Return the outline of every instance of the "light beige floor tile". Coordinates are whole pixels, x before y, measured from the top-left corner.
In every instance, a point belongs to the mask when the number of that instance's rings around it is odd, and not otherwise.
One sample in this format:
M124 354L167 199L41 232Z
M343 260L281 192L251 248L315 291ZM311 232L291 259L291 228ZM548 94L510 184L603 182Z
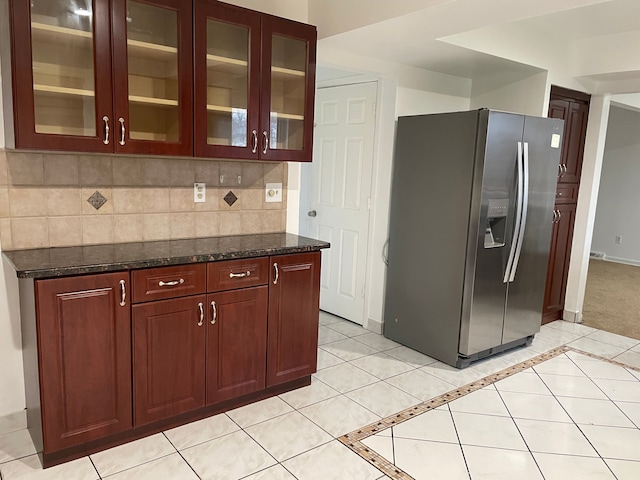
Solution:
M379 351L384 351L396 348L401 345L379 334L372 332L361 335L357 336L357 341L361 342Z
M246 433L242 431L238 431L202 444L183 450L181 454L202 480L237 480L265 469L277 463L271 456Z
M515 450L528 450L512 418L472 414L453 412L453 416L455 427L462 445L473 445Z
M588 457L597 457L598 453L593 448L576 425L569 423L551 422L521 419L516 419L515 421L527 445L532 452L585 456Z
M503 480L544 480L530 452L498 449L464 445L462 446L472 479Z
M381 477L381 472L336 440L322 446L298 456L284 462L283 466L288 470L299 480L327 480L331 479L368 480L375 480Z
M420 400L397 388L384 382L379 382L347 393L346 396L383 418L391 415L420 403Z
M205 419L186 424L164 432L167 437L177 450L182 450L191 446L208 441L233 432L239 430L240 427L235 423L225 414L219 414Z
M580 428L598 452L604 458L627 460L640 461L640 430L635 428L610 427L587 425L582 425Z
M551 392L538 375L530 370L527 370L495 383L497 390L501 392L510 392L527 393L543 395L551 395Z
M353 322L342 319L338 320L340 321L329 324L328 327L329 328L349 337L360 336L370 332L361 326Z
M612 345L592 339L588 337L583 337L567 344L570 346L577 349L606 358L612 358L622 353L628 349Z
M597 378L632 381L637 381L636 377L623 367L599 360L595 361L590 357L581 355L578 357L574 357L572 360L587 376L593 379Z
M599 341L605 343L623 348L625 349L629 349L640 345L640 341L635 339L609 332L598 330L586 336L586 338Z
M602 392L592 380L586 377L564 376L545 374L539 374L540 377L555 396L599 399L607 399L606 395Z
M176 452L175 448L171 444L163 434L159 433L145 438L128 443L91 455L91 459L101 477L105 477L153 460L163 457Z
M323 349L336 356L346 361L351 361L355 359L377 353L377 350L357 341L351 337L347 339L334 342L322 346Z
M450 410L456 412L472 413L502 416L510 416L508 411L496 389L492 387L490 388L485 388L478 390L453 401L448 403Z
M569 358L565 355L561 355L541 363L532 368L539 374L562 375L584 377L585 373Z
M629 427L635 426L630 419L612 402L608 400L587 399L567 397L557 399L576 424ZM628 404L631 405L638 405L640 408L640 404ZM637 419L640 420L640 415Z
M321 370L345 362L345 361L335 356L324 350L320 346L317 353L317 370Z
M414 369L414 367L384 353L380 352L369 356L359 358L350 362L350 363L375 376L380 379L385 379Z
M609 465L609 466L617 478L619 480L636 480L640 478L640 462L638 462L619 460L608 459L604 461Z
M282 465L278 464L273 466L254 474L244 478L243 480L296 480L294 476L285 469Z
M301 409L299 411L317 425L336 438L363 426L370 424L380 419L380 417L347 397L341 395L312 405Z
M27 423L26 410L21 410L21 411L11 414L0 416L0 436L17 431L27 429Z
M304 407L321 401L339 395L340 393L318 379L314 375L312 378L312 383L308 386L302 387L280 395L280 398L295 409L299 409Z
M384 381L398 388L423 401L431 399L454 389L455 387L447 382L439 379L420 370L413 370L406 373L391 377Z
M633 367L640 368L640 352L633 351L629 350L613 358L617 361Z
M281 462L294 456L331 441L333 438L324 431L298 412L292 412L250 427L244 430L277 460Z
M436 362L438 361L433 358L416 351L405 346L401 346L385 351L384 353L417 368Z
M318 344L319 346L331 343L333 342L347 339L348 337L336 331L331 329L326 326L320 325L318 332Z
M420 368L423 372L427 373L447 382L457 387L476 381L484 377L489 373L484 369L484 365L472 365L463 369L456 368L441 362L436 362Z
M344 393L380 381L378 378L348 363L344 363L321 370L315 374L316 378L333 388L339 392Z
M451 443L458 443L458 438L451 413L445 410L433 410L417 416L411 419L394 426L393 431L394 438L400 438L440 442Z
M185 480L198 480L198 477L184 459L178 453L174 453L165 457L137 466L108 477L103 477L112 480L172 480L176 479Z
M548 329L546 330L542 330L536 335L530 348L541 353L545 352L581 338L581 336L567 332Z
M243 428L271 419L289 412L293 411L292 407L278 397L272 397L264 400L241 407L227 412L227 415L236 423Z
M579 323L575 323L562 320L558 320L545 325L546 327L555 329L581 336L588 335L596 331L596 329Z
M341 318L324 311L320 311L319 318L319 324L322 325L327 325L329 324L338 322L342 320Z
M25 429L5 434L0 436L0 463L4 463L13 460L32 455L36 453L36 449L31 439L29 432Z
M395 463L393 450L394 450L393 440L391 436L378 434L368 437L360 442L365 445L392 463Z
M617 406L624 414L630 421L634 423L636 427L640 428L640 403L632 402L614 402ZM614 426L630 426L628 425L616 425L612 423L608 423L603 425Z
M615 480L615 478L603 460L599 458L588 458L575 456L534 453L534 456L546 480L567 480L567 478L605 480Z
M602 389L607 396L614 401L631 402L640 402L640 382L632 382L616 380L602 379L592 379L597 386Z
M83 458L45 469L42 468L41 460L38 455L33 455L6 463L0 465L0 475L3 480L97 480L99 476L88 456Z
M512 417L536 420L563 422L572 422L571 418L566 413L556 398L552 396L511 392L501 392L500 394Z
M450 480L469 480L465 462L460 445L398 438L394 440L394 446L396 465L417 480L445 479Z

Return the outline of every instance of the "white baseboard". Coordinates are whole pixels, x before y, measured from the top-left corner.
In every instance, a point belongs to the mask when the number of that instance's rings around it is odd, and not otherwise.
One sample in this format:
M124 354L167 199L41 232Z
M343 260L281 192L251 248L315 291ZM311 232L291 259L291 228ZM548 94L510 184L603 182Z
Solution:
M611 262L636 266L640 266L640 260L629 259L617 257L611 257L607 255L607 256L602 260Z
M562 319L569 322L574 323L582 323L582 313L578 311L573 311L565 309L564 308Z
M382 334L383 330L383 323L368 318L365 327L366 329L374 332L380 334Z
M0 417L0 435L2 435L27 428L27 421L26 410L21 411L1 416Z

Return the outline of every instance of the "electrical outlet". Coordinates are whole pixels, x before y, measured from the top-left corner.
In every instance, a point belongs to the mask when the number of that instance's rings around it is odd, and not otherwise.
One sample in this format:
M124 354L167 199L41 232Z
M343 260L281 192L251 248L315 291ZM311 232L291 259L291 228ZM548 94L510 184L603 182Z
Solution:
M265 187L265 201L269 203L274 202L282 202L282 183L267 183Z
M622 242L622 236L620 235L616 235L615 238L615 243L617 244L621 244Z
M194 202L197 203L205 203L206 201L206 184L204 183L194 183Z

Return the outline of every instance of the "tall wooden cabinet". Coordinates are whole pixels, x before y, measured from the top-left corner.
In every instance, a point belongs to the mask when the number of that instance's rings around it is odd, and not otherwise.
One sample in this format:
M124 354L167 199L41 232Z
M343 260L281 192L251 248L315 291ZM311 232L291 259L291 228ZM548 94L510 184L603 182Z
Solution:
M551 92L548 117L560 118L565 120L562 148L558 173L558 183L554 211L552 236L544 301L542 325L563 317L566 290L573 232L582 165L589 107L590 95L553 86Z

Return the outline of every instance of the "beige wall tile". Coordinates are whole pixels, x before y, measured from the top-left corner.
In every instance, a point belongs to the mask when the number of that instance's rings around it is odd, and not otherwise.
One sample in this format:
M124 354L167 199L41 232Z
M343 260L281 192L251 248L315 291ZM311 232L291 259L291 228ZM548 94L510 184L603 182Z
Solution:
M126 242L138 242L143 240L143 215L139 214L134 214L132 215L114 215L114 241L119 243Z
M0 185L8 185L8 175L7 158L6 151L0 148Z
M48 185L67 185L72 186L79 185L79 163L78 156L74 155L45 154L44 159L45 183Z
M67 188L51 188L47 189L47 211L49 216L81 215L82 211L82 190L78 187L69 187Z
M44 248L49 246L48 225L48 219L45 217L35 217L31 218L13 218L11 222L12 249Z
M222 186L239 188L241 185L238 184L237 177L242 175L242 164L239 162L220 162L219 167L219 172L222 177L223 175L223 182L220 182Z
M242 229L241 215L237 212L219 212L218 216L219 234L222 236L237 235L241 233Z
M195 225L195 213L170 213L170 231L171 239L187 238L194 237L196 232Z
M0 186L0 218L6 218L10 217L9 198L9 190L7 186Z
M219 234L218 217L218 212L199 212L195 214L196 237L205 237L216 236Z
M193 185L191 188L183 187L172 187L170 190L170 204L171 212L190 212L195 210L195 204L193 198Z
M262 188L264 184L263 178L264 176L264 167L262 163L242 163L242 186L246 188L256 186Z
M195 182L204 183L208 186L207 187L219 185L219 162L211 160L205 161L199 160L194 161L195 169Z
M160 187L156 188L152 187L142 187L143 203L143 212L146 213L170 212L170 189L166 187Z
M241 204L243 210L260 210L263 208L263 204L266 203L264 199L265 196L263 187L261 185L260 188L249 188L243 189L241 193L242 197L242 206Z
M7 158L8 178L9 185L44 185L44 158L43 154L32 153L12 152L6 151Z
M283 183L283 187L285 184L285 163L280 163L272 164L264 164L264 184L269 183Z
M233 211L238 211L242 210L243 193L241 188L231 188L222 186L218 190L218 202L219 210L224 212ZM223 198L227 195L229 191L233 192L237 198L236 202L230 207Z
M256 234L262 232L262 212L248 211L243 211L241 214L241 234Z
M142 185L151 186L171 186L171 164L169 159L141 158L142 172Z
M132 157L112 157L113 179L113 186L129 186L140 185L142 181L142 166L140 158Z
M88 244L111 243L114 241L114 234L113 215L101 215L96 216L83 216L83 244Z
M143 216L143 240L148 241L165 240L170 238L170 218L168 214L163 213L161 214L147 214Z
M113 199L112 190L110 187L100 186L98 187L85 187L81 189L81 193L82 215L109 215L113 213ZM107 199L107 202L97 210L87 201L97 190Z
M83 224L81 216L64 216L60 217L48 217L49 247L56 247L81 245L83 242L83 237L82 232Z
M266 211L262 212L261 221L261 229L262 233L269 233L283 231L283 229L281 226L282 215L281 211Z
M135 188L117 187L119 188L113 188L112 192L113 200L113 212L117 214L134 213L143 213L143 193L141 189Z
M189 185L192 189L195 181L195 162L191 159L186 158L184 159L177 159L171 160L170 166L171 176L171 186L181 186L185 187Z
M81 185L86 186L90 186L111 185L113 182L112 167L112 161L111 157L103 156L79 156L79 180Z
M0 220L0 250L9 250L13 249L12 234L11 223L11 219L5 218Z
M47 190L40 187L9 187L9 199L10 213L12 217L38 217L47 215Z
M194 203L195 211L209 212L214 211L218 211L220 207L219 199L220 197L220 189L215 187L206 187L206 202L200 203Z

